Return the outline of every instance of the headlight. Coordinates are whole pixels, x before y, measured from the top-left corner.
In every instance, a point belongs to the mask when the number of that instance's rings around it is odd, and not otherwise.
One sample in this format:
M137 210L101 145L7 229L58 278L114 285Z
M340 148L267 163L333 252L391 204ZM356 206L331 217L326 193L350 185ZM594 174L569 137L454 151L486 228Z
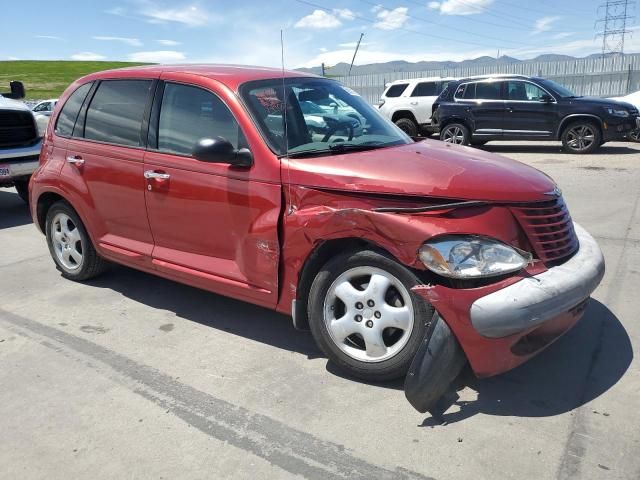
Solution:
M482 278L501 275L518 271L525 267L532 259L531 254L517 250L498 241L483 237L467 236L447 236L428 241L419 249L419 258L429 270L443 276L460 279Z
M625 109L621 107L613 106L609 106L611 107L606 107L607 112L611 115L613 116L622 117L627 117L631 114Z

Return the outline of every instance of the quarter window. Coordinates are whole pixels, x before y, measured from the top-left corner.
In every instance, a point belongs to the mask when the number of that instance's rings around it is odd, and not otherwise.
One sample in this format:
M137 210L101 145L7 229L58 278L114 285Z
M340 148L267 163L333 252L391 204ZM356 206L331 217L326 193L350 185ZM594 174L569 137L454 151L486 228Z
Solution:
M497 100L501 99L501 88L502 82L480 82L476 84L476 91L475 98L479 100Z
M396 84L391 86L390 86L385 94L385 96L389 98L400 97L406 89L408 85L409 84Z
M85 98L92 86L92 82L90 82L81 86L74 91L68 99L62 109L58 117L55 130L56 134L63 136L69 136L72 134L77 117Z
M141 133L142 122L152 83L152 80L111 80L101 82L87 111L85 127L85 138L93 140L127 146L142 146Z
M178 84L166 83L164 90L162 104L159 117L158 138L158 150L166 152L186 155L190 155L199 139L221 137L227 140L236 148L246 147L246 142L238 124L230 110L217 96L210 92L196 87Z
M440 92L438 90L438 82L423 82L417 84L411 95L413 97L438 96Z

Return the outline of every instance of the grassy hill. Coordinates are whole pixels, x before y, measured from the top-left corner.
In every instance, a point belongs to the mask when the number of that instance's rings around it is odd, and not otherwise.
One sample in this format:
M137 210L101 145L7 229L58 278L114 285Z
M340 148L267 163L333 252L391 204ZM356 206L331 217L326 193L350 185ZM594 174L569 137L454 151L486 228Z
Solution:
M9 81L18 80L24 82L27 99L43 99L59 97L66 87L79 77L96 71L140 65L139 63L97 61L0 61L0 92L9 90Z

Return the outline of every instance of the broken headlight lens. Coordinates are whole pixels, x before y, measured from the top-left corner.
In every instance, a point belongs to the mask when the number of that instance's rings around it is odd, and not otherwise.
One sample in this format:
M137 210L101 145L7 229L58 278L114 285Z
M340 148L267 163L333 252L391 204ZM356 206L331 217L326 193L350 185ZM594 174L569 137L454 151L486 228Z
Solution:
M525 267L532 259L531 254L516 249L498 241L483 237L467 236L448 236L435 238L425 243L419 250L419 258L429 270L443 276L460 279L481 278L502 275L518 271Z

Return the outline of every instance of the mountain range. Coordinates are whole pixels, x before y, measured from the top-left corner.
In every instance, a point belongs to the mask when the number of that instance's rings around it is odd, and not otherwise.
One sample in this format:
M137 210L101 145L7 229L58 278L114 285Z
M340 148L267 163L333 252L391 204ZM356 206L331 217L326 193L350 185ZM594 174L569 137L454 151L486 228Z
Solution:
M376 63L364 65L354 65L352 70L351 75L362 75L372 73L407 72L449 69L482 65L502 65L518 63L545 62L566 61L576 60L579 58L568 55L552 54L543 54L532 59L522 60L507 56L502 56L497 59L493 57L484 56L459 62L449 61L423 61L414 63L400 60L381 63ZM342 62L325 69L325 74L329 76L340 76L347 75L349 70L349 64ZM308 73L321 74L322 70L321 66L309 68L303 68L297 69ZM594 54L587 57L600 57L602 54Z

